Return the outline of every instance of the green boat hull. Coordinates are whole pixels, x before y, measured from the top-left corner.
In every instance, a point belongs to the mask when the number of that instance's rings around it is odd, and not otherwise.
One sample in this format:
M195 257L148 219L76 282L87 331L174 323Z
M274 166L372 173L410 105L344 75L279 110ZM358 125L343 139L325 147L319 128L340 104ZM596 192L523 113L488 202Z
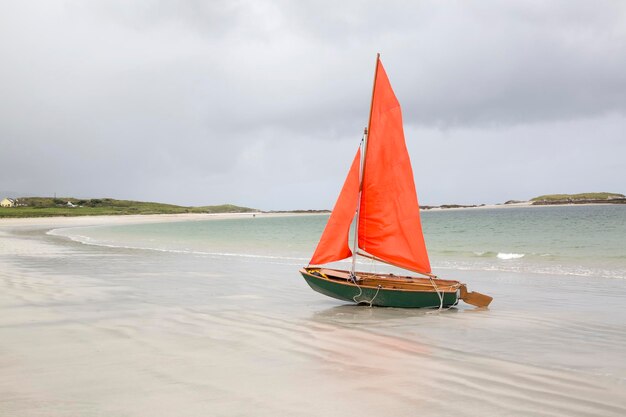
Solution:
M358 286L351 282L347 281L338 281L329 279L308 273L306 270L300 270L301 274L312 289L320 293L333 298L354 303L385 307L414 308L439 308L441 303L439 296L435 291L414 291L410 290L378 288L363 286ZM449 307L457 304L459 300L459 292L443 292L443 307Z

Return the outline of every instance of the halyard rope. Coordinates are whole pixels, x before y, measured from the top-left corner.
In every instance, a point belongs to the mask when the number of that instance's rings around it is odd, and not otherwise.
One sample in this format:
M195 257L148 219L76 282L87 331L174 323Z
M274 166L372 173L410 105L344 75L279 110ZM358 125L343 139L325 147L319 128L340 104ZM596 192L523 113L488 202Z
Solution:
M372 307L373 302L376 298L382 286L380 285L378 285L377 290L374 296L369 302L369 307Z
M439 310L440 312L443 308L443 304L444 296L439 290L432 277L429 277L429 279L438 296L440 300Z
M357 300L357 298L364 294L363 293L362 289L358 284L356 279L356 275L351 274L350 278L356 287L359 289L359 293L357 295L353 296L353 301L358 304L361 303L368 303L370 308L373 306L373 303L382 287L383 286L379 285L377 286L377 290L374 296L371 300L368 301L363 299L364 300Z

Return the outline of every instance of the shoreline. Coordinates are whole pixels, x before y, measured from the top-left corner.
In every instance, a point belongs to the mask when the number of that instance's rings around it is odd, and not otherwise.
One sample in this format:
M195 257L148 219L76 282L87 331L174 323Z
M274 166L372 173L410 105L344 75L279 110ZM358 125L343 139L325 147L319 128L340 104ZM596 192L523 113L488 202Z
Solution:
M439 207L425 208L420 208L420 212L441 211L472 210L477 209L497 209L520 208L530 208L553 207L574 207L597 206L619 206L619 204L609 203L578 203L556 204L539 204L535 205L530 202L522 202L524 203L500 204L486 204L478 206L456 207L450 207L444 208L440 206Z
M259 212L255 213L188 213L166 214L124 215L82 216L60 216L42 217L0 218L0 230L4 227L24 227L33 226L52 227L56 228L61 227L73 227L126 224L155 223L159 223L183 221L195 221L251 218L282 217L323 215L328 213L266 213Z
M111 224L124 224L181 221L190 221L213 220L232 218L309 216L317 216L330 215L331 211L316 210L314 211L280 211L233 213L211 213L135 214L89 215L65 216L12 217L0 217L0 227L7 226L29 226L46 225L51 222L58 223L78 222L80 226ZM615 206L615 203L578 203L556 204L540 204L536 205L529 202L506 204L485 204L473 206L450 207L432 206L420 206L420 212L437 212L467 210L508 209L513 208L571 207L600 206Z

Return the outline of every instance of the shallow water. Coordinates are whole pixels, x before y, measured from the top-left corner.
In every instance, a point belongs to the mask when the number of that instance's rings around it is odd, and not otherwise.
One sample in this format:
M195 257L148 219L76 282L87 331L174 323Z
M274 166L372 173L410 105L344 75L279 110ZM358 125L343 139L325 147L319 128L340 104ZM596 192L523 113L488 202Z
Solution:
M56 233L84 237L118 240L86 245L38 230L15 229L0 239L0 416L181 416L284 415L307 416L383 415L544 416L626 416L626 360L622 351L626 340L626 279L494 270L441 268L437 272L495 297L490 310L477 310L463 305L445 312L350 306L312 292L297 272L314 241L297 238L318 227L319 216L289 220L251 219L258 226L239 231L240 222L224 221L61 230ZM141 235L151 234L149 245L165 244L160 251L98 246L115 243L146 244ZM280 223L290 238L264 240ZM198 237L175 240L181 227ZM229 246L243 235L260 238Z
M499 271L616 278L626 279L626 205L600 205L596 206L577 206L434 211L422 212L424 233L433 269L446 268L469 270L492 270ZM261 217L226 220L77 228L60 230L51 232L86 243L132 248L147 248L166 251L239 257L262 257L307 262L327 221L327 216L298 216L294 217Z

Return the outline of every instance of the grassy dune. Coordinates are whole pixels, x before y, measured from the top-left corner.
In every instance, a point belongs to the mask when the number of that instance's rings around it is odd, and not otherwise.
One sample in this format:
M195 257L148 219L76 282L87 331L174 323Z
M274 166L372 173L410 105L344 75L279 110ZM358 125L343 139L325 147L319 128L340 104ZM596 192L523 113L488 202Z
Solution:
M241 207L229 204L210 206L190 207L159 203L124 200L117 200L108 198L96 199L31 197L19 199L19 203L26 206L6 208L0 208L0 217L34 217L67 216L114 215L155 214L200 213L236 213L257 212L258 210L246 207ZM68 201L77 207L67 207Z
M544 195L533 198L531 201L534 205L559 204L582 203L621 203L626 202L626 198L623 194L603 192L598 192L594 193L566 194L558 194Z

